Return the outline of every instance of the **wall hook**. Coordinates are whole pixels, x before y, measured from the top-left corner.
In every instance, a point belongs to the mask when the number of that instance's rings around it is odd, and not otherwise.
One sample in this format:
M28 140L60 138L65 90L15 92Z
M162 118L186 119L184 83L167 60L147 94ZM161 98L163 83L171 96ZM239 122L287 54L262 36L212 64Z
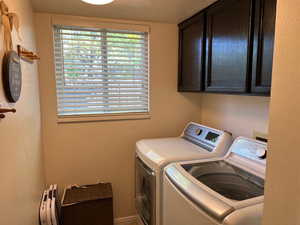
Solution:
M20 58L28 62L33 63L34 60L38 60L40 59L38 55L35 53L26 49L20 45L17 45L18 54Z
M16 113L16 109L14 108L9 109L5 108L0 108L0 119L4 119L5 118L5 114L3 113L10 113L8 112L15 113Z

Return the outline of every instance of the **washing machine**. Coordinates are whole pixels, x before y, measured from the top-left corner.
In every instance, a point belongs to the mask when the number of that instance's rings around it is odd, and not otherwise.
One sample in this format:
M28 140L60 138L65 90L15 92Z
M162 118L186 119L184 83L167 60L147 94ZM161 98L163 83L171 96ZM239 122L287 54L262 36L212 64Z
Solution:
M164 171L163 186L163 225L232 225L259 225L262 217L264 193L264 183L266 163L267 146L266 143L243 137L239 137L233 143L226 156L212 159L173 163L167 166Z
M210 158L220 157L226 154L232 142L232 137L230 133L191 122L185 128L180 137L149 139L140 140L136 144L136 155L135 162L136 170L135 193L136 207L138 214L138 220L140 224L149 225L161 225L161 205L163 169L166 165L172 162L176 162L182 160L188 160Z

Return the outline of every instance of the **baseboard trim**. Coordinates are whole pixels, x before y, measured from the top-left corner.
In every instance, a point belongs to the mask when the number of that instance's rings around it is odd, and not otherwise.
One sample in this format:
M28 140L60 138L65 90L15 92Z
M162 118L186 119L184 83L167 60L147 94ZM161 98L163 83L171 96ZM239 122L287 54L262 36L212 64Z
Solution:
M116 218L114 220L114 225L136 225L137 223L137 216L135 215L133 216L124 217Z

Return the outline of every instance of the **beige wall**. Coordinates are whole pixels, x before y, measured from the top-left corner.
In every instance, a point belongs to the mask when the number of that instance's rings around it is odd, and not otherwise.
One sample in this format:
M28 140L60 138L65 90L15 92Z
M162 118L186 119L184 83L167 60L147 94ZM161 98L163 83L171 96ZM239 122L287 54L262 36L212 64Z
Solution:
M145 138L179 135L187 122L191 120L200 121L200 99L199 94L181 94L177 92L177 26L172 24L146 23L151 26L150 51L151 63L150 67L151 73L151 119L80 123L58 124L56 120L56 107L55 78L53 65L51 19L51 14L36 14L37 41L41 58L39 69L41 76L40 82L41 88L41 101L43 120L44 147L47 183L57 183L62 187L66 184L78 184L93 183L99 181L108 181L113 183L115 203L115 217L123 217L135 214L134 203L134 158L135 142L140 139ZM131 21L120 21L127 24Z
M270 152L268 155L267 178L265 199L266 197L264 225L300 225L300 163L300 153L299 149L300 143L299 133L300 123L300 96L299 92L300 88L300 81L299 77L300 71L300 43L299 39L300 33L300 7L299 2L292 0L278 0L277 11L276 36L273 79L272 97L270 109Z
M23 61L21 62L23 77L22 93L20 100L14 105L10 105L17 109L17 113L8 115L6 119L0 120L1 133L0 138L1 147L0 148L0 178L1 182L0 189L0 224L21 225L31 225L38 224L38 208L42 190L44 185L43 176L43 166L41 152L41 129L40 110L38 86L38 76L36 64L29 64ZM12 12L17 12L20 18L21 24L21 34L23 41L17 41L15 32L13 33L14 41L14 47L19 43L30 49L35 50L33 19L33 14L29 0L8 0L6 2ZM2 81L0 81L0 103L7 107L7 102L4 96L2 85ZM4 51L3 46L3 28L1 28L0 53L2 59Z
M271 98L267 97L244 96L234 95L208 94L202 94L201 103L201 120L203 124L221 129L227 130L233 133L233 137L240 136L253 137L255 132L266 134L268 133L269 102Z

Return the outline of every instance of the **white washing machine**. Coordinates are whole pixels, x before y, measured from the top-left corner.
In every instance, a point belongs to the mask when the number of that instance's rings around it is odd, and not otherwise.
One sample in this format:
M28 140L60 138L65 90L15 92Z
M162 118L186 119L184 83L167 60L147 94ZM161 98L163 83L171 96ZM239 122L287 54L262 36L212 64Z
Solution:
M183 225L187 224L192 225L259 225L261 220L263 209L265 168L266 164L266 156L267 148L266 143L242 137L238 137L234 142L230 148L228 154L224 157L206 160L202 160L174 163L170 164L165 168L163 182L163 225Z
M185 128L181 136L179 137L168 138L150 139L141 140L136 143L136 186L135 190L136 206L139 218L139 222L145 225L159 225L161 222L161 204L163 169L166 165L172 162L176 162L182 160L188 160L220 157L226 154L232 142L232 137L229 133L211 128L191 122Z

